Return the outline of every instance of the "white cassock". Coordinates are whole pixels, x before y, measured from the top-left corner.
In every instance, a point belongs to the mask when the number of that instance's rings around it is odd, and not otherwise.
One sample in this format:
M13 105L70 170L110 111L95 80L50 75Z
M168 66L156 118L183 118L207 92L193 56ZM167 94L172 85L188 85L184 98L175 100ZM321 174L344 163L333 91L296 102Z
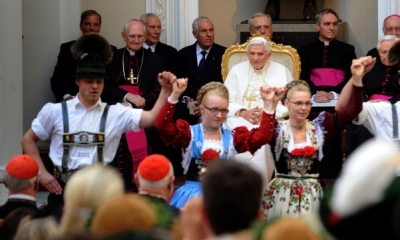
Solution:
M241 109L251 109L258 107L262 109L264 105L259 90L262 85L275 86L279 87L284 86L293 80L292 74L286 67L281 64L268 60L265 66L260 70L256 70L250 65L249 61L242 62L233 66L228 75L225 84L229 91L229 111L227 119L224 125L231 130L239 126L246 126L249 130L255 127L259 127L259 124L252 124L243 118L235 116L236 112ZM237 161L247 163L260 173L263 178L263 187L266 188L271 178L272 174L275 169L275 165L272 157L270 145L266 144L253 155L249 152L238 154L232 159ZM288 109L280 102L277 107L276 112L276 119L280 119L288 115Z

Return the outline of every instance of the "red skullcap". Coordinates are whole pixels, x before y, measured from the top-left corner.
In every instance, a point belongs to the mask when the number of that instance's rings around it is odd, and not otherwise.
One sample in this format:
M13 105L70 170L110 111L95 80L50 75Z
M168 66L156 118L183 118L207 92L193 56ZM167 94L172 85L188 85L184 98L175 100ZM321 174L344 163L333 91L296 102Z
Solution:
M168 174L170 170L170 163L168 159L164 156L159 154L152 154L143 159L143 160L140 164L138 170L139 175L144 179L148 180L149 181L157 181L162 179L166 177Z
M38 175L39 173L39 167L35 160L30 156L26 154L22 154L14 157L9 161L6 167L6 172L11 176L14 178L21 179L30 179Z

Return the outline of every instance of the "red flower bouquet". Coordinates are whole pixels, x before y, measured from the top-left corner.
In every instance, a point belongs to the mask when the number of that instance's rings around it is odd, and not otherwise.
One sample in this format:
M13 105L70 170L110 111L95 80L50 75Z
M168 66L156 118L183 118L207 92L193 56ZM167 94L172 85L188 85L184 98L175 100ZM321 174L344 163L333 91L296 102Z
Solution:
M212 161L217 160L221 157L220 156L219 152L216 151L211 149L207 149L209 150L205 150L201 155L202 161L207 163L208 162Z
M316 152L314 148L310 146L307 146L303 148L297 148L291 151L290 155L294 157L312 157Z

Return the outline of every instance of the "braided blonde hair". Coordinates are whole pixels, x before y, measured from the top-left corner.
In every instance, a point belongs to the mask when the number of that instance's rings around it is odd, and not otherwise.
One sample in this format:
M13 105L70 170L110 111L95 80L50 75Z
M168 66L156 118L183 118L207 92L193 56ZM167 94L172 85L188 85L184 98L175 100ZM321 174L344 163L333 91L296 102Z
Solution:
M228 90L225 85L219 82L209 82L201 87L197 95L197 103L200 105L203 101L207 93L212 92L221 97L229 101L229 94Z
M306 81L302 80L294 80L292 81L286 85L287 90L283 99L283 100L286 99L291 96L292 92L295 91L302 91L309 92L311 95L311 90L309 85L308 85Z

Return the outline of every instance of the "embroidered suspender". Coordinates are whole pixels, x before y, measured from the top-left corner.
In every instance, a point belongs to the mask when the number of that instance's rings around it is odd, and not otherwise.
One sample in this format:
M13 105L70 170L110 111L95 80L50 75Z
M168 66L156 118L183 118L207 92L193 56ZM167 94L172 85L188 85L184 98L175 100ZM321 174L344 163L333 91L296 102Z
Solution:
M392 113L393 129L393 139L398 139L398 118L396 106L394 104L390 105L392 106Z
M109 106L107 104L105 107L100 121L99 134L87 132L71 133L69 131L69 124L68 111L67 106L65 101L61 102L62 107L63 123L63 128L64 132L63 137L63 146L64 152L63 150L62 165L62 172L66 172L68 169L68 165L69 151L70 145L97 145L97 151L99 163L103 161L103 150L105 139L104 133Z

